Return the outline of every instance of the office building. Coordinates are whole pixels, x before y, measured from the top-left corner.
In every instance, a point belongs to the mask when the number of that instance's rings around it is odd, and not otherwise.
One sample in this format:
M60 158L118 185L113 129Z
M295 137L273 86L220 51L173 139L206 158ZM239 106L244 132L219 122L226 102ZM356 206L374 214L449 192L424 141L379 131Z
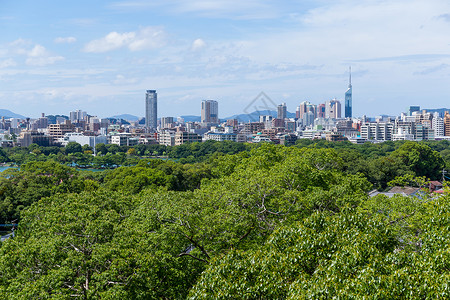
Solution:
M317 115L317 109L316 105L312 104L311 103L307 101L302 101L297 109L296 118L299 119L303 119L305 114L309 113L307 112L312 112L314 117L314 119Z
M327 105L323 104L319 104L316 109L316 117L321 118L325 118L326 109L325 106Z
M219 123L218 114L218 102L214 100L204 100L202 101L201 110L201 123L206 124L217 124Z
M345 118L352 118L352 93L351 74L351 66L349 69L349 83L347 91L345 93Z
M281 103L283 104L278 105L277 110L277 119L279 119L284 120L287 116L287 108L286 103Z
M161 120L161 124L160 128L163 129L165 129L172 128L174 123L174 118L172 117L162 117Z
M79 123L77 122L82 121L86 118L87 114L85 111L77 110L75 111L71 111L69 114L69 119L71 122L72 123Z
M408 108L408 112L407 114L408 116L412 116L413 114L413 112L419 112L420 110L420 106L411 106Z
M314 118L314 113L311 111L309 111L304 114L303 113L302 119L303 125L307 127L308 126L310 126L314 124L315 116Z
M157 94L156 90L147 90L145 103L146 107L145 122L145 127L149 129L156 130L157 128Z
M325 107L325 117L328 118L337 119L341 118L341 106L340 101L336 100L338 99L333 99L331 100L326 102Z

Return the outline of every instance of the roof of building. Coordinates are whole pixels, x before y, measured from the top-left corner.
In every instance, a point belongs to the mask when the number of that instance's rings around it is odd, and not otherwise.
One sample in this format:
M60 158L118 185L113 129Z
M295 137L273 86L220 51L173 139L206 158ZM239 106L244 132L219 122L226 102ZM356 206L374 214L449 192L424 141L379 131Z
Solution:
M380 192L376 190L370 191L368 196L373 197L380 194L387 196L389 198L399 194L400 195L408 196L415 195L419 190L420 192L420 188L412 187L406 187L394 186L396 187L392 187L389 191L385 192Z

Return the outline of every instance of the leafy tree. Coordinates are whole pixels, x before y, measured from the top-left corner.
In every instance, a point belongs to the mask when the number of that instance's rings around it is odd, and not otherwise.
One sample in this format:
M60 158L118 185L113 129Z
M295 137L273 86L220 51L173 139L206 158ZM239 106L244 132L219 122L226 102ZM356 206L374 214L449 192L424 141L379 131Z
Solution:
M394 158L399 158L401 162L410 168L410 170L414 172L416 176L424 176L433 180L438 179L440 176L439 175L444 166L444 162L442 158L437 151L432 150L431 148L423 144L412 142L407 142L398 149L394 151L390 156Z
M79 143L75 142L70 142L66 145L65 150L66 154L82 153L83 152L82 147Z
M108 150L105 144L103 143L98 143L100 144L96 144L95 147L97 155L106 155L108 152Z
M82 152L91 151L93 151L93 148L87 144L86 144L82 146Z
M21 166L20 170L14 169L8 169L0 174L0 222L4 223L19 218L22 210L42 198L46 197L59 193L80 192L83 188L83 182L78 178L76 169L68 167L52 161L45 162L31 162Z

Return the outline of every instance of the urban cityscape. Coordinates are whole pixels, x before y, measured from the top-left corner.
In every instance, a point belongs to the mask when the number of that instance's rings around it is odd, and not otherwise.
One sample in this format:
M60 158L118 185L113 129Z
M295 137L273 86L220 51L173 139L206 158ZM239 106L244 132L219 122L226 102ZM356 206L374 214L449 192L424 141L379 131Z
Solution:
M450 0L336 0L285 1L265 0L150 0L0 1L0 300L33 299L187 299L191 300L266 299L450 299Z
M135 121L111 118L99 118L81 110L71 111L67 117L63 115L47 117L44 113L37 119L2 118L0 125L2 132L2 146L18 146L27 147L32 144L42 146L59 145L64 146L71 142L75 142L92 147L99 143L132 146L139 144L157 144L172 146L209 140L257 143L264 142L289 145L295 143L297 139L325 139L329 141L342 141L347 140L354 144L373 143L404 140L416 141L427 140L450 140L450 115L448 109L422 109L418 106L411 106L399 116L355 117L352 113L353 100L350 68L348 87L344 94L344 115L340 99L332 99L319 104L303 101L295 108L295 115L288 116L288 109L286 103L276 104L265 95L264 103L258 103L259 97L255 98L250 106L256 108L264 106L265 110L255 110L246 120L242 120L242 116L221 120L219 116L219 100L203 100L200 104L200 120L186 120L182 117L158 116L158 95L156 90L147 90L145 94L145 117Z

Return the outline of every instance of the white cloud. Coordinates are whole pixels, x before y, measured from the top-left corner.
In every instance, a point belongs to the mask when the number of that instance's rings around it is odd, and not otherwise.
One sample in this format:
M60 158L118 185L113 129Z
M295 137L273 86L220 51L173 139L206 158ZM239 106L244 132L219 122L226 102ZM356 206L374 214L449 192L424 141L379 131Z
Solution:
M76 38L74 37L59 37L54 40L55 43L72 43L76 42Z
M64 60L64 57L60 56L52 56L43 46L39 45L35 45L32 50L30 50L27 54L28 58L26 59L26 63L27 65L36 66L43 66L53 64L58 61Z
M196 51L200 50L206 46L206 42L205 44L204 40L200 39L196 39L192 44L192 48L191 46L192 51Z
M16 66L16 62L12 59L6 59L8 60L0 61L0 69L3 68L7 68L12 66Z
M112 32L100 39L94 40L85 45L84 50L85 52L96 53L102 53L126 47L131 51L138 51L162 47L165 43L165 32L161 28L153 27L146 27L136 32L126 32L124 33Z

